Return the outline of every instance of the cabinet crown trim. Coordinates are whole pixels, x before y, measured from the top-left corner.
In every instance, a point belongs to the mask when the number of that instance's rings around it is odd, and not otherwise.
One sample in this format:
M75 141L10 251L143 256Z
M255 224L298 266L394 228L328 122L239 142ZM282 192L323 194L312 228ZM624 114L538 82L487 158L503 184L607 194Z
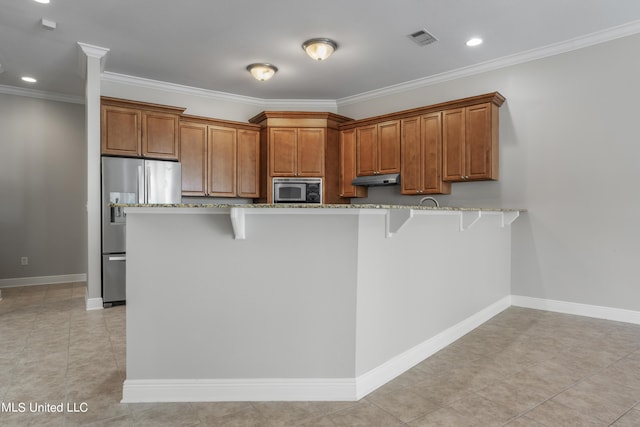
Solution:
M102 96L101 99L101 104L105 106L112 106L130 108L134 108L146 110L150 110L176 114L181 115L187 108L156 104L138 101L128 100L118 98L114 98Z
M340 130L345 130L357 127L369 125L392 120L403 119L439 111L465 107L488 102L500 107L506 99L503 95L496 91L490 93L449 101L411 109L404 110L382 115L346 122L339 125Z
M180 116L180 123L182 124L197 123L207 125L211 125L224 127L228 127L237 129L254 130L259 131L261 127L258 125L249 123L226 120L205 117L201 116L189 115L184 114Z

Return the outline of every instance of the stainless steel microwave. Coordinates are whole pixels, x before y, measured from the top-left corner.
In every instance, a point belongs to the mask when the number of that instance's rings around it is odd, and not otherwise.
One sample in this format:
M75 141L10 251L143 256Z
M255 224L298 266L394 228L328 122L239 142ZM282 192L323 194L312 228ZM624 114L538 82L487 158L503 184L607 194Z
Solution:
M273 200L274 203L299 203L322 204L322 178L272 178Z

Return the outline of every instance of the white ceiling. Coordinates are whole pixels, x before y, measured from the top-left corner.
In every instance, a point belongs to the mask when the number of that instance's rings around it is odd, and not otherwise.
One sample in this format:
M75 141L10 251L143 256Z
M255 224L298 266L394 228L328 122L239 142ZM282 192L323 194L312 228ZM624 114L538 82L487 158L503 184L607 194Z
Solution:
M51 0L51 4L41 4L31 0L0 0L0 85L78 96L83 95L84 83L79 72L79 42L108 48L104 71L198 88L264 99L339 99L456 70L560 43L571 42L622 26L640 27L640 0L325 0L321 2L308 0L102 0ZM306 56L301 47L302 42L312 37L328 37L339 43L338 51L326 61L315 62ZM255 81L244 68L252 62L271 62L280 69L272 80L264 82ZM425 28L439 40L435 43L424 47L416 46L406 35ZM472 36L484 38L484 44L474 48L465 47L465 41ZM57 28L51 31L40 26L42 18L56 22ZM31 75L39 80L32 85L20 81L22 75Z

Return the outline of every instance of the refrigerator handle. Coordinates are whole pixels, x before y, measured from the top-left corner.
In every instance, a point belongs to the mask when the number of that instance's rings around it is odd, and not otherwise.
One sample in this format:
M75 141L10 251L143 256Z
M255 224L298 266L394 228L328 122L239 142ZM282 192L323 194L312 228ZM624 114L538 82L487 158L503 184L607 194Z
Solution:
M138 203L143 204L141 203L145 203L146 196L145 191L144 170L142 165L138 165Z
M147 165L146 170L146 175L145 173L146 181L145 186L146 192L145 199L145 203L149 203L149 194L151 193L151 189L150 185L151 185L150 179L151 173L151 167Z

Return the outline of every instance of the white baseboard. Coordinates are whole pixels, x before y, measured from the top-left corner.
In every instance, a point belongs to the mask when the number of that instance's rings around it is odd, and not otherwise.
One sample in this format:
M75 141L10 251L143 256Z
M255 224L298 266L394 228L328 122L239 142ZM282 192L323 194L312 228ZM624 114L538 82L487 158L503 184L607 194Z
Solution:
M544 299L524 296L511 295L511 305L522 307L562 313L596 318L623 322L636 324L640 324L640 312L630 310L608 307L561 301Z
M123 388L123 403L141 402L256 401L357 401L455 341L512 305L522 307L611 320L631 323L640 324L640 312L628 310L528 297L512 295L504 298L420 344L398 355L379 366L355 378L323 379L246 379L160 380L125 380Z
M103 298L85 298L86 302L86 309L87 311L96 310L100 310L104 308L103 302Z
M348 401L355 400L356 392L355 379L246 379L166 380L124 380L122 403L143 402L196 402L207 401L211 402L230 401Z
M510 297L506 297L422 343L375 368L355 378L319 379L248 379L154 380L125 380L123 387L123 403L142 402L178 402L221 401L355 401L360 399L466 334L510 306Z
M42 276L18 278L0 279L0 288L5 288L25 286L30 286L50 284L54 284L78 282L86 282L88 276L84 273L79 274L73 274L49 276Z
M358 377L356 381L357 389L357 399L360 399L408 370L445 347L451 344L463 336L506 309L511 305L511 298L507 296L486 308L418 345L396 356L379 366Z

